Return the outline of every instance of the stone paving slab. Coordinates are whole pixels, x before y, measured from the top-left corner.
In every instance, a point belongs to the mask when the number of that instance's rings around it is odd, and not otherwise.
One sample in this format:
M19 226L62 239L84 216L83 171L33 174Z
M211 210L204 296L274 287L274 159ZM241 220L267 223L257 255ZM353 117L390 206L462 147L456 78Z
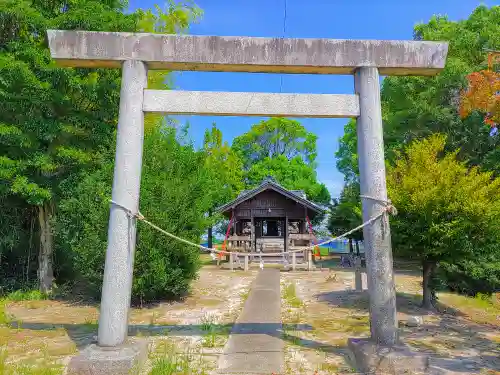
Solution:
M220 359L218 373L223 374L280 374L284 372L284 344L281 338L281 310L280 277L279 269L263 269L253 283L247 300L240 316L236 322Z

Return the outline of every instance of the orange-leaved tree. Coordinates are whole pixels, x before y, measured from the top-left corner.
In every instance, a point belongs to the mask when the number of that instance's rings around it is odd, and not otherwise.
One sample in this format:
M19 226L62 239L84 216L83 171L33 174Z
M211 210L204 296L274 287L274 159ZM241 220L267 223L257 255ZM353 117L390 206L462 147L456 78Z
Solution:
M500 63L500 52L491 52L488 58L488 69L472 73L467 76L468 84L467 90L462 91L460 107L460 115L463 119L474 111L478 111L485 114L484 122L495 129L500 123L500 73L495 70L495 65Z

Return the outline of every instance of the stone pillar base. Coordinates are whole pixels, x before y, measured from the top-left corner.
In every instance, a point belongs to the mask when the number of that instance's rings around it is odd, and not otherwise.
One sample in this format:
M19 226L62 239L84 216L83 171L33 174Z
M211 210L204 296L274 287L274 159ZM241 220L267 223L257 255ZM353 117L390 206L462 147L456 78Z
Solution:
M124 344L118 347L103 347L93 344L84 349L70 360L68 367L67 375L131 375L139 374L147 357L148 350L146 341L138 341Z
M356 368L356 370L364 374L382 374L386 375L417 374L425 374L429 367L429 358L427 356L409 351L405 346L401 345L390 347L379 345L368 339L354 339L352 338L348 340L349 355Z

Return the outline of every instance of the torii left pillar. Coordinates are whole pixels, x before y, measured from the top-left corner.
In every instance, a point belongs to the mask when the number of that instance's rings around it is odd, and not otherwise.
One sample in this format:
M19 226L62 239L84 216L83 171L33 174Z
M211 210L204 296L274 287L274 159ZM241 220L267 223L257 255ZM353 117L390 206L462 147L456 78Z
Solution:
M138 212L142 162L144 130L143 94L147 84L147 67L143 62L130 60L123 63L116 150L112 196L108 233L108 239L100 311L98 335L98 344L102 347L111 347L120 345L124 343L128 332L128 315L131 299L134 257L136 242L136 218L132 215Z
M143 102L144 90L147 86L147 67L142 61L130 60L122 64L122 76L113 185L108 232L108 237L98 329L98 345L91 345L80 354L72 359L69 365L68 374L129 374L132 368L140 368L146 357L147 347L145 341L127 342L128 328L128 318L131 298L134 258L136 242L136 219L134 214L138 212L142 162L144 131L144 121Z

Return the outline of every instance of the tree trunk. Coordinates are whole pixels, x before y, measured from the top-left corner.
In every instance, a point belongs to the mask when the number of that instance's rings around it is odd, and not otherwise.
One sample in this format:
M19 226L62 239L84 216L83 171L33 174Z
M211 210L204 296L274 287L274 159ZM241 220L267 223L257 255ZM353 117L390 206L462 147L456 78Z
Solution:
M51 291L54 277L52 264L53 250L53 235L51 225L51 221L53 213L53 207L52 202L45 202L42 206L38 206L38 214L40 230L40 238L38 264L38 274L39 288L42 293L47 293Z
M428 309L433 309L435 304L435 297L433 287L431 284L434 273L436 266L436 262L427 260L424 260L422 265L423 267L423 294L422 307Z
M352 238L349 238L349 247L351 255L353 252L354 254L353 242Z
M357 240L355 240L356 254L358 256L360 256L360 254L359 241Z
M211 225L208 229L207 238L208 236L208 248L212 248L213 244L213 228ZM210 218L212 214L212 212L213 211L209 210L208 214Z
M206 247L211 248L212 248L213 244L213 229L211 225L208 229L208 246Z

